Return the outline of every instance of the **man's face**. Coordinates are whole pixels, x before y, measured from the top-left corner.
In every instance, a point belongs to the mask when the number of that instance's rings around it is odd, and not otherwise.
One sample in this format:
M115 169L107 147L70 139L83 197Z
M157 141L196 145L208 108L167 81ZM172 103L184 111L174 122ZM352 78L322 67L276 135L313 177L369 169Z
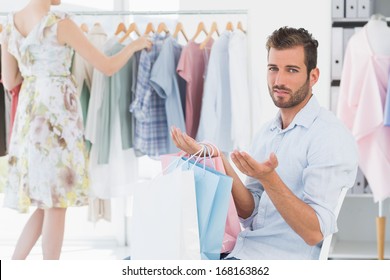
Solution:
M268 67L267 76L269 93L275 105L280 108L290 108L295 107L300 104L305 100L310 97L311 87L312 85L307 75L307 68L304 62L304 50L303 46L299 46L288 49L280 50L272 48L270 49L268 59Z

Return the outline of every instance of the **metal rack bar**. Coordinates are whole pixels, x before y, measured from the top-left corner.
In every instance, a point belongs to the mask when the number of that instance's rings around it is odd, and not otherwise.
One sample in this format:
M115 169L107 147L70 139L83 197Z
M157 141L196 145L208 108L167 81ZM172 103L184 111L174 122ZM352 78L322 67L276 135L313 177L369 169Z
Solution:
M216 14L224 15L228 15L239 14L243 15L248 14L248 10L182 10L180 11L67 11L68 13L73 15L88 16L125 16L129 15L138 16L166 15L218 15ZM0 12L0 16L5 16L9 13Z

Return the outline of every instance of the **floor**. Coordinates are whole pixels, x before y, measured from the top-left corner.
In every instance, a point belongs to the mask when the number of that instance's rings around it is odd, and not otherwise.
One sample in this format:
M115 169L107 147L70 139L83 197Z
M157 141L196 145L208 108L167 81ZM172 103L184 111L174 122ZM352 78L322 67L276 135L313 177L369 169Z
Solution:
M67 215L65 236L61 259L68 260L80 259L81 260L105 260L122 259L129 255L129 247L117 245L114 227L112 223L102 220L95 224L87 220L88 207L82 207L80 208L69 208ZM18 237L25 223L30 214L20 214L13 210L4 208L0 208L0 259L5 260L10 259ZM40 240L33 249L28 259L35 260L42 259ZM3 194L0 194L0 206L2 203Z
M118 245L117 240L121 240L120 243L124 243L126 232L124 222L123 211L131 211L125 205L122 198L117 200L112 200L112 217L116 221L108 222L104 220L93 223L88 221L88 207L70 208L67 211L66 225L64 242L61 259L111 260L116 259L120 260L130 255L130 248L122 245ZM15 245L24 225L29 217L29 214L20 214L15 211L2 207L3 203L3 195L2 191L7 173L7 157L0 157L0 259L10 259ZM146 179L151 178L162 171L160 162L144 157L139 160L139 176ZM33 249L28 259L42 259L40 243L39 241Z

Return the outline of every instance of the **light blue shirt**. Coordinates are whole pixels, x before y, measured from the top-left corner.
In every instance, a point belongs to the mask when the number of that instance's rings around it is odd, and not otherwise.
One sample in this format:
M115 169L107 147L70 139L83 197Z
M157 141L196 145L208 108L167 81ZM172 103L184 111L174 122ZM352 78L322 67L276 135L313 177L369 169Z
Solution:
M177 65L181 54L182 48L172 36L166 38L162 47L159 55L153 66L151 71L150 84L159 96L165 100L165 105L167 120L167 124L168 128L174 126L178 127L181 131L185 131L185 122L181 97L181 92L185 92L185 88L180 88L179 80L182 79L176 72ZM176 153L180 151L174 144L169 134L167 134L168 140L168 153Z
M320 106L316 98L312 96L308 103L295 117L289 126L285 129L281 129L281 117L279 112L274 120L266 124L255 137L252 146L251 154L259 162L265 161L273 151L276 155L279 163L276 170L283 181L297 197L312 207L316 213L324 237L337 231L336 219L334 211L337 204L340 192L343 187L349 188L353 186L356 176L358 161L358 155L356 142L345 126L330 112ZM245 229L238 237L235 248L229 256L242 259L318 259L322 242L314 246L310 246L286 223L273 204L260 182L252 178L248 178L245 185L252 193L255 204L255 210L249 218L241 221Z

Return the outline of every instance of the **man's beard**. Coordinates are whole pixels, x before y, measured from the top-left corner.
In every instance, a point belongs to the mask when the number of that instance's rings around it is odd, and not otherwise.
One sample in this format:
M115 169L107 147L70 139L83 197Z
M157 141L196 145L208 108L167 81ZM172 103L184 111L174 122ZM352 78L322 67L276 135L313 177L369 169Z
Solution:
M270 87L268 87L270 95L275 105L279 108L290 108L295 106L299 104L306 98L309 93L309 80L306 80L306 81L298 90L293 93L290 89L283 86L273 86L271 90ZM273 91L276 89L286 91L290 97L289 101L285 101L281 98L278 98L273 95Z

